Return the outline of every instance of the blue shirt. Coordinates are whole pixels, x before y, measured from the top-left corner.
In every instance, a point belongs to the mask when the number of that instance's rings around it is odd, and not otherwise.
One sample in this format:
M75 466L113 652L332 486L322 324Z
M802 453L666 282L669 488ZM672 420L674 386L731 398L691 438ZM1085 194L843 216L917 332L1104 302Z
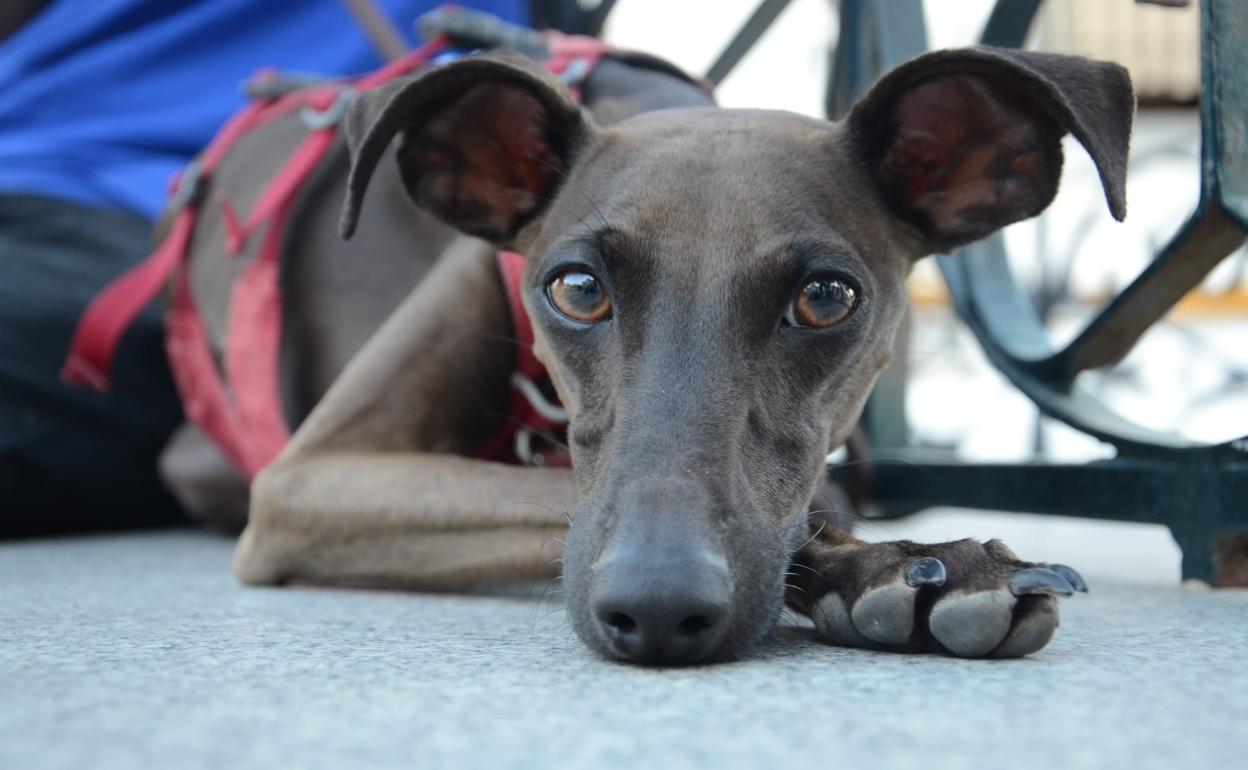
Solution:
M168 179L208 142L222 123L245 102L239 85L260 68L344 75L370 71L382 63L341 0L55 0L0 46L0 191L35 194L102 207L129 209L153 219L162 209ZM412 43L414 18L442 4L438 0L375 0ZM528 3L521 0L458 0L459 5L486 10L515 23L528 23Z

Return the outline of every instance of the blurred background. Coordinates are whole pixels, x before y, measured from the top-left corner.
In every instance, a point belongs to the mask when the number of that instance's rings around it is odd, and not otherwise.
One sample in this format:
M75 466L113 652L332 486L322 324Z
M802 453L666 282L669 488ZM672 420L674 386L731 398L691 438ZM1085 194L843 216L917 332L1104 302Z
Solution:
M1040 218L1008 227L1005 237L1015 272L1024 279L1057 344L1066 342L1103 303L1138 274L1192 212L1198 199L1200 136L1196 101L1199 92L1198 5L1178 9L1137 4L1130 0L1046 0L1033 26L1027 47L1113 60L1129 67L1139 98L1128 183L1128 218L1119 224L1108 214L1091 160L1068 136L1063 180L1057 200ZM955 318L934 260L918 265L911 279L911 337L904 361L908 443L976 462L1076 462L1113 457L1113 448L1045 416L989 364L971 333ZM1116 411L1140 425L1212 443L1233 439L1248 432L1248 254L1242 249L1224 261L1202 286L1145 336L1133 353L1112 371L1085 373L1086 385ZM1089 575L1138 582L1177 582L1180 554L1168 530L1161 526L1024 514L932 509L904 520L862 523L863 534L872 539L936 540L969 536L1005 538L1022 557L1071 562ZM830 42L837 39L836 5L825 0L794 0L716 91L723 106L775 108L823 117ZM757 5L757 0L718 0L712 14L697 0L620 0L608 22L604 37L618 45L651 50L696 73L704 72ZM993 0L924 0L924 19L932 48L972 45L988 18Z

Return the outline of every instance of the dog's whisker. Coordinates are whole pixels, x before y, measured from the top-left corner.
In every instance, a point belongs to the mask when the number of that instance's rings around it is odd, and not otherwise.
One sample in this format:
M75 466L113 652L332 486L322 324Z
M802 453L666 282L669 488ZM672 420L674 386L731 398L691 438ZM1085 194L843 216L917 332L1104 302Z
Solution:
M790 568L797 568L806 570L823 578L823 573L805 564L798 562L790 562Z
M567 517L566 509L562 510L546 504L535 501L519 499L508 500L503 501L503 505L527 505L536 507L547 511L557 516Z
M900 539L896 533L891 530L879 521L848 510L843 510L835 508L824 508L808 511L808 515L813 515L831 513L852 519L856 525L864 525L870 528L873 528L893 539Z
M793 590L797 591L803 594L809 596L809 593L803 589L797 586L791 584L787 582L782 583L786 589Z
M534 350L534 345L523 341L512 336L492 333L488 332L476 332L475 336L481 339L491 340L513 344L517 347L526 348L530 350Z
M562 591L562 586L560 582L562 576L557 576L551 580L546 582L540 595L533 606L533 610L530 616L529 623L531 629L535 628L539 621L543 620L549 614L541 612L543 605L554 601ZM555 609L562 608L562 603L556 605Z
M548 431L542 430L534 430L533 433L558 448L566 452L570 451L569 445Z
M815 541L823 531L827 524L827 522L821 522L819 527L814 534L813 534L795 550L799 551L801 550L806 546Z
M830 513L854 515L836 508L829 507L827 508L809 510L807 513L811 515Z
M561 605L551 609L547 611L542 615L542 620L547 619L557 613L562 612L566 612L566 608Z
M609 230L613 229L599 206L584 190L577 187L581 194L597 214L605 229ZM548 167L566 179L568 175L564 170L544 159L530 155L526 155L525 157Z

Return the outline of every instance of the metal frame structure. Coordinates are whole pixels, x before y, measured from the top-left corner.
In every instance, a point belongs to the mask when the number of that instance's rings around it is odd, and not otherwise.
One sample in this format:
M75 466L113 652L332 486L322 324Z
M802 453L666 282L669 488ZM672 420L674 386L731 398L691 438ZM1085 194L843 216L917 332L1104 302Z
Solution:
M1168 526L1183 551L1183 577L1222 582L1244 580L1244 533L1248 531L1248 437L1216 445L1204 445L1133 424L1105 407L1078 382L1080 372L1112 365L1126 355L1142 335L1244 241L1248 231L1248 91L1241 74L1248 71L1248 5L1240 0L1201 0L1202 99L1200 108L1202 143L1200 199L1194 214L1140 275L1101 310L1065 348L1055 351L1033 304L1011 272L1000 235L937 258L958 316L971 329L991 362L1045 414L1114 446L1117 458L1083 465L930 463L881 464L873 469L872 497L884 517L908 514L929 506L946 505L1158 523ZM884 70L926 49L921 0L841 0L841 32L828 99L829 113L838 115ZM1040 0L998 0L980 41L991 45L1021 47ZM893 456L905 457L903 433L886 415L902 412L896 387L869 408L867 417L874 444Z

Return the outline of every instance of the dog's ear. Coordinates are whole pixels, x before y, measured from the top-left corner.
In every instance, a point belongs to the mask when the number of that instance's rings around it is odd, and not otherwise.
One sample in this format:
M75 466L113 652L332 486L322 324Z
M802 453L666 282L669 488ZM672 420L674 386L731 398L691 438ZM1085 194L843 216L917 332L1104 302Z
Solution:
M348 239L355 230L364 194L373 170L396 135L402 134L396 155L404 185L416 203L463 232L504 245L545 206L562 182L573 146L585 127L585 118L565 87L534 63L517 54L493 53L471 57L359 94L348 113L344 124L352 160L339 231Z
M1125 179L1134 101L1129 75L1118 65L1069 56L984 47L930 53L904 63L884 76L852 109L846 122L852 140L889 206L923 235L932 251L946 251L984 237L1004 226L1036 215L1050 203L1056 192L1062 164L1061 137L1069 131L1083 144L1097 167L1111 213L1120 221L1125 215Z

